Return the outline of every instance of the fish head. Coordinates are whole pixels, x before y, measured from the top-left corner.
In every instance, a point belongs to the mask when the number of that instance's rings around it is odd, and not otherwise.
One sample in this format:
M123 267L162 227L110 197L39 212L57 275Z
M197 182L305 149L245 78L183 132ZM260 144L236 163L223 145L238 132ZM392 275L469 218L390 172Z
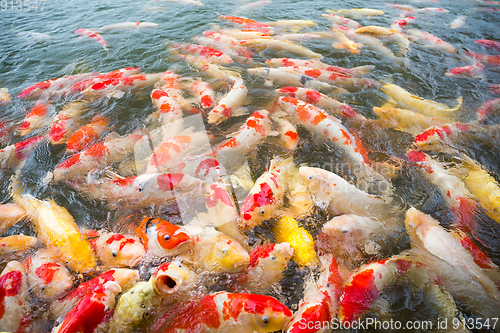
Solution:
M207 255L203 264L211 270L215 272L220 272L235 273L244 270L250 264L250 257L248 251L243 248L243 246L233 239L224 235L219 235L214 238L213 242L208 255Z
M130 235L123 235L115 233L103 233L97 243L97 253L99 257L107 267L134 267L141 261L146 252L140 241L137 237Z
M258 191L253 191L244 199L240 209L241 219L239 223L244 229L250 229L264 221L273 217L275 210L275 205L276 199L273 190L269 184L262 182Z
M14 235L12 236L2 237L0 240L0 254L17 253L21 253L19 252L25 251L35 246L38 241L36 237L27 236L23 235Z
M371 231L365 224L361 224L360 221L361 217L354 215L342 215L334 218L326 223L323 228L323 232L328 236L331 241L338 242L340 246L349 245L354 246L358 243L368 240L370 235Z
M260 246L254 249L250 254L250 263L249 267L252 267L258 265L262 267L266 271L282 271L286 267L288 263L294 255L294 250L289 243L285 242L277 244L269 244L265 246Z
M139 279L139 273L135 270L124 268L116 268L112 270L113 279L121 288L125 290L130 288L134 285L136 284Z
M156 271L154 275L154 284L156 292L162 296L171 295L175 295L180 291L191 287L197 278L197 274L184 265L179 261L173 261L173 262L162 264Z
M235 310L228 313L231 316L244 327L249 327L255 332L269 332L280 331L289 323L293 316L292 312L283 304L274 298L269 296L254 294L226 294L229 302L224 304L224 306L232 306Z
M435 227L439 227L439 223L430 216L412 207L406 213L405 222L405 226L412 241L415 245L423 244L427 234L431 229Z
M142 281L138 282L130 289L119 298L115 312L119 318L118 320L127 322L137 326L146 319L150 318L154 310L154 300L157 298L152 279L148 281Z
M299 174L302 178L307 186L310 192L314 197L315 197L316 201L321 194L326 194L332 191L334 187L332 186L334 174L325 170L319 168L311 167L299 167Z
M33 293L39 298L47 300L53 299L61 296L64 292L72 287L73 283L73 277L61 261L55 258L52 253L47 252L47 250L41 250L32 258L28 258L29 266L28 270L27 268L29 284Z
M176 255L187 251L190 246L190 237L179 227L165 220L146 218L144 220L148 219L147 223L151 223L152 225L148 227L146 232L148 240L148 245L149 251L156 253L161 253L165 255Z

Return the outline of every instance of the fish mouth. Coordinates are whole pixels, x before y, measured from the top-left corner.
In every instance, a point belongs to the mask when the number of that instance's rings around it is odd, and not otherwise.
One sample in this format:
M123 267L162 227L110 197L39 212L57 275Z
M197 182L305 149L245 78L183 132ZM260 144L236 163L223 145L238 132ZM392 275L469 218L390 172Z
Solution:
M142 258L142 254L141 256L138 256L130 260L128 265L130 266L128 267L133 267L137 265L141 262Z
M167 274L159 274L156 278L154 283L156 291L161 295L173 294L176 293L182 284L182 280L177 277Z

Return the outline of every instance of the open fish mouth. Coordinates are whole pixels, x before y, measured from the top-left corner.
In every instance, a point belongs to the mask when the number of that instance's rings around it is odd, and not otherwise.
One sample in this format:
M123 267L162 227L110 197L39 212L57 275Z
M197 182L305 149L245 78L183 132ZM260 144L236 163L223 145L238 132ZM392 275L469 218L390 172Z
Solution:
M179 290L183 282L183 280L178 277L172 276L174 275L164 274L159 274L156 278L154 283L156 291L161 295L174 294Z

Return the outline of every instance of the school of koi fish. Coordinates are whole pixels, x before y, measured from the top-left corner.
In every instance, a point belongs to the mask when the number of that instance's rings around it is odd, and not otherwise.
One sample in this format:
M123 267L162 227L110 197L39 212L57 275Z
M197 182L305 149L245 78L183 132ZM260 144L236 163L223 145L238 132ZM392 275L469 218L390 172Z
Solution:
M397 85L387 78L378 78L377 63L348 68L335 66L335 56L352 57L367 51L403 70L412 63L411 48L422 48L459 62L464 66L433 74L460 80L486 80L500 65L500 42L486 39L474 41L484 52L469 51L468 45L454 45L412 25L426 15L448 15L446 8L387 4L401 13L390 26L360 25L386 13L371 8L331 9L306 19L263 22L240 16L221 15L218 22L188 43L167 42L167 55L177 63L160 73L145 73L136 67L121 68L105 73L92 72L69 75L19 87L17 98L26 108L18 119L0 119L0 160L6 196L0 207L0 332L74 333L116 332L331 332L334 320L346 327L367 317L383 320L429 320L436 325L421 332L500 332L500 241L500 184L496 169L475 148L478 144L495 155L499 146L500 82L489 82L488 99L474 109L463 96L444 102L421 97L414 86ZM117 130L118 111L99 112L103 102L136 98L150 101L150 107L136 118L137 128ZM74 33L99 43L108 55L113 46L104 41L106 31L125 29L156 29L158 24L147 22L123 22L96 29L79 28ZM102 212L106 220L93 224L82 220L59 194L63 189L81 200L87 209ZM28 175L46 155L57 155L58 162L35 182ZM331 44L331 54L320 54L303 45L307 40ZM15 99L6 88L0 90L0 109L7 110ZM359 107L352 95L375 100L372 111ZM332 25L328 31L317 30L317 21L326 19ZM500 2L475 0L490 9L500 9ZM463 26L465 17L461 15L450 24L451 29ZM264 7L272 1L258 1L244 6ZM431 190L440 200L425 201ZM301 151L307 151L312 158L303 158ZM183 1L202 7L200 1ZM436 323L447 321L446 330Z

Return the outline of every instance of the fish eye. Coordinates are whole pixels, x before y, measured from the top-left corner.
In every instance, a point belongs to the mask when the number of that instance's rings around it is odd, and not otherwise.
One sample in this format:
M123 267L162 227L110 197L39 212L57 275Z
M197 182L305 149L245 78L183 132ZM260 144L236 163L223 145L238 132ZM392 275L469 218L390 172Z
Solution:
M146 319L150 317L150 312L148 311L146 311L143 316L145 317L143 318L147 318Z
M182 266L180 262L177 262L177 265L180 269Z
M164 237L164 240L169 241L170 237L169 233L168 235L167 233Z
M411 229L412 228L414 227L411 221L410 223L409 221L408 225Z
M342 231L342 233L348 233L349 230L347 228L343 228Z
M44 291L45 289L45 285L41 285L40 289L42 290L40 291Z
M119 252L115 249L116 250L112 250L111 253L113 257L117 257L118 253Z
M268 324L270 321L270 317L268 316L262 316L261 321L263 322L261 323Z
M312 180L314 178L313 175L309 175L307 178L310 180Z
M272 260L276 260L276 256L272 255L270 255L270 259Z
M265 210L263 209L261 209L260 212L261 215L264 215L265 214Z

